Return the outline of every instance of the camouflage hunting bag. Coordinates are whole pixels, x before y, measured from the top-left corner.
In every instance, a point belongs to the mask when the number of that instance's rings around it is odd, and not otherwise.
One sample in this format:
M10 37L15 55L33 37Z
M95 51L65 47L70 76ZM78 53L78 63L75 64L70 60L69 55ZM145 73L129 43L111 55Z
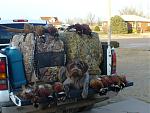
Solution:
M54 82L58 81L58 77L57 77L59 70L59 69L62 65L63 67L65 63L64 45L63 41L58 38L53 36L48 33L46 33L44 37L37 37L36 41L36 45L35 60L37 64L36 63L38 70L39 68L38 76L39 76L38 78L43 81L48 82Z
M56 80L57 71L59 68L59 66L63 66L65 61L64 50L64 46L63 41L61 41L58 37L57 33L57 29L55 27L51 26L46 29L45 27L41 26L33 26L29 24L25 24L24 28L23 30L17 29L11 29L11 32L19 33L21 34L14 35L13 39L12 40L12 45L18 47L23 54L25 70L26 74L26 79L27 77L28 82L31 82L33 75L37 77L38 77L39 80L44 80L45 81L47 77L48 79L46 80L50 81L54 81L55 78Z
M65 63L64 45L63 41L58 38L54 38L54 36L52 36L46 33L44 36L38 36L33 33L30 33L25 35L23 34L14 35L12 41L12 45L18 47L23 54L24 63L27 81L29 82L33 81L31 80L35 72L39 80L48 82L52 82L57 81L57 76L60 66L63 66Z
M85 34L80 35L75 32L64 32L61 37L62 37L64 41L66 46L67 56L67 62L74 59L79 59L87 63L89 67L89 73L94 75L98 74L98 76L101 72L99 67L102 61L102 49L98 34L94 33L90 36Z
M30 34L24 35L25 34L14 35L12 39L12 45L18 47L23 54L24 65L25 67L26 77L28 81L31 81L33 67L34 51L35 45L34 38L34 34L32 33L28 33Z

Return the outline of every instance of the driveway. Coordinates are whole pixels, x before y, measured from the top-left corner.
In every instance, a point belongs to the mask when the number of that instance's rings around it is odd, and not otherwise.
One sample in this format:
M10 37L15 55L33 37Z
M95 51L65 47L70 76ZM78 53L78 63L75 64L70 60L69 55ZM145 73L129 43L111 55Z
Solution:
M119 93L118 96L115 97L105 102L96 104L94 109L82 113L150 113L150 37L142 38L144 37L138 38L134 38L130 37L132 38L114 39L112 39L117 41L120 43L120 47L118 48L116 48L117 56L117 70L118 74L125 74L127 77L127 79L134 82L134 86L132 87L126 88ZM101 40L104 41L108 41L105 39Z
M142 101L132 98L128 99L127 100L116 103L110 104L102 107L98 107L93 109L89 111L81 112L84 113L150 113L150 104L148 104Z

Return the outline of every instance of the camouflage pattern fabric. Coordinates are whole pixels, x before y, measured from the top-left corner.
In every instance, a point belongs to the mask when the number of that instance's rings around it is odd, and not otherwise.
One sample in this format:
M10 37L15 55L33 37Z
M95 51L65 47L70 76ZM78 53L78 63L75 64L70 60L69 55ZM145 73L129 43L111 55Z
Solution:
M51 83L58 81L58 75L60 68L61 67L56 66L54 67L46 67L38 69L40 70L40 72L41 76L42 75L40 79L41 81L48 82L53 82Z
M32 33L30 33L26 35L22 34L16 35L15 34L12 40L13 47L14 46L15 46L19 48L23 54L24 65L25 67L26 77L29 83L30 80L31 82L32 71L33 67L33 63L34 49L35 45L34 38L34 34Z
M44 35L45 31L45 28L43 26L40 25L32 27L34 28L33 31L36 35L40 36Z
M45 37L38 37L37 40L37 51L38 53L49 52L59 52L64 51L64 44L62 40L54 38L54 37L48 34L46 34Z
M92 33L92 37L87 35L83 34L81 36L74 32L63 32L65 33L61 36L65 42L67 49L67 60L79 59L87 63L89 67L89 73L91 74L95 74L93 75L98 74L99 76L101 72L99 66L102 61L102 49L98 34L94 33L93 35Z
M55 37L48 34L45 34L45 36L37 36L35 37L34 33L30 33L26 35L22 34L16 35L15 34L12 40L12 45L18 47L21 51L23 53L24 63L25 67L26 77L29 83L31 80L31 79L33 72L33 62L34 58L35 42L37 47L36 48L38 53L51 52L60 52L64 51L64 42L57 38L53 38ZM51 81L56 81L56 77L57 78L55 75L59 72L57 72L53 70L58 70L57 67L45 67L45 69L40 69L40 75L42 79L40 80L48 81L53 82ZM35 39L36 37L36 41Z
M63 41L48 34L45 34L45 37L38 37L37 40L37 53L52 52L63 52L64 50L64 45ZM56 66L52 67L46 67L38 69L40 70L40 77L41 75L40 80L41 80L45 82L54 82L58 81L58 75L60 67L59 66ZM50 62L50 58L49 61L47 58L47 62Z
M20 46L23 41L24 37L24 35L22 34L16 34L18 35L14 35L11 42L11 45L14 46L19 47L17 48L21 49Z

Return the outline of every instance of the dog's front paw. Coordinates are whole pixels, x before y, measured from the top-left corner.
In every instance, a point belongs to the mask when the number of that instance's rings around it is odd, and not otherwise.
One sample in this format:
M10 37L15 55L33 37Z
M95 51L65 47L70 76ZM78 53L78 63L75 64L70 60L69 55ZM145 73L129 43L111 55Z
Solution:
M82 95L83 100L84 99L87 98L88 94L88 91L84 91L83 89L81 96Z

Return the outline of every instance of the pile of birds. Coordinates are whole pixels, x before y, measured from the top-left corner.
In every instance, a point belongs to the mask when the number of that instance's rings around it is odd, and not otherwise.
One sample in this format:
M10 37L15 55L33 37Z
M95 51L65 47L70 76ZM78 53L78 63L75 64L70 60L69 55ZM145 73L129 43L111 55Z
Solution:
M89 26L90 25L84 24L76 24L68 26L67 31L74 31L80 35L84 34L87 35L92 36L92 31Z
M33 85L29 85L25 88L23 90L19 96L25 99L30 100L36 107L37 105L37 103L44 103L48 102L48 101L53 103L55 101L65 101L65 99L70 95L68 95L70 90L74 89L78 91L81 90L82 90L82 92L81 96L84 98L88 96L88 92L89 88L94 89L100 95L106 95L108 91L111 91L118 92L126 86L127 82L126 77L122 75L121 76L117 75L113 75L109 76L108 75L104 75L100 77L96 77L88 74L88 66L85 62L79 60L75 61L69 62L65 71L63 67L63 71L67 73L61 73L66 76L67 76L67 79L62 82L54 82L53 84L45 83L37 83Z
M34 107L38 107L39 104L48 103L46 102L50 103L52 103L57 100L54 100L55 97L59 97L57 96L60 95L59 98L56 99L59 101L65 100L65 96L66 98L64 91L64 87L62 83L60 82L55 82L53 85L45 83L39 83L31 85L32 84L25 86L27 87L23 88L22 92L17 94L17 96L23 98L23 99L31 101L32 104L33 102Z
M127 83L126 76L122 75L121 76L117 75L113 75L109 76L108 75L104 75L99 78L92 79L90 82L90 87L94 89L98 90L100 95L105 95L109 89L110 90L113 91L118 92L125 87Z

